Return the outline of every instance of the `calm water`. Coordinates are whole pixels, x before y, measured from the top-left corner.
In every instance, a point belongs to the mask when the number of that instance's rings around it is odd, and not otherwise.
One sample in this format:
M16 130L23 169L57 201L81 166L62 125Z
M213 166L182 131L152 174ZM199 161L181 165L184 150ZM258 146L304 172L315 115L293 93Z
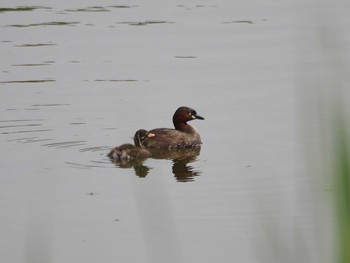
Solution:
M317 13L326 10L314 2L277 3L273 1L219 1L152 1L148 3L137 1L2 1L0 8L0 44L1 52L0 75L0 210L0 262L292 262L329 262L332 252L329 238L331 217L317 196L325 194L327 186L321 186L306 171L304 146L314 137L301 138L302 130L298 76L301 70L317 63L314 51L317 41ZM172 127L171 117L176 108L183 105L193 107L206 120L190 122L201 132L203 146L200 152L184 159L149 159L135 167L121 167L112 163L106 156L111 147L132 141L133 133L140 128ZM335 23L341 31L349 20L341 3L335 3L329 14L340 13Z

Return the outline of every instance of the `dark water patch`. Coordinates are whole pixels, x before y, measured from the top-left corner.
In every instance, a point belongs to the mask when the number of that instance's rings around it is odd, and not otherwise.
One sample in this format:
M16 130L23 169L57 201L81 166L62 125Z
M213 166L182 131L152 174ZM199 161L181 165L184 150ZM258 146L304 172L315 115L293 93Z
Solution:
M15 134L28 133L43 132L51 132L52 130L45 129L47 130L41 129L43 130L30 130L18 131L2 132L0 134Z
M7 122L26 122L31 121L29 122L36 121L46 121L46 119L21 119L17 120L0 120L0 124L2 121L2 123Z
M63 11L70 12L109 12L111 11L110 8L117 9L125 9L137 7L136 5L114 5L105 7L101 6L93 6L84 8L72 9L66 9Z
M110 12L110 10L105 8L106 7L98 6L93 6L91 7L75 9L67 9L64 11L69 12Z
M16 24L8 25L5 27L27 27L44 26L74 26L80 23L78 22L45 22L43 23L24 24Z
M184 59L189 59L198 58L195 56L175 56L175 58Z
M0 8L0 13L9 12L15 12L32 11L38 9L51 9L50 7L38 6L17 6L19 7L11 8Z
M44 107L59 106L69 106L72 104L58 103L52 103L48 104L35 104L30 106L37 107Z
M222 24L235 24L233 23L240 24L255 24L255 22L251 20L234 20L236 21L232 21L222 22Z
M69 125L84 125L87 123L83 122L72 122L74 123L69 123Z
M139 80L131 79L104 79L106 80L102 79L95 79L96 82L136 82Z
M133 6L129 5L112 5L114 6L109 6L107 7L119 9L132 8L139 7L136 5L131 5Z
M82 141L82 140L80 141L73 141L61 142L45 144L41 145L44 146L58 148L67 148L79 146L87 144L86 143L86 141Z
M39 43L37 44L28 44L16 45L13 47L35 47L50 46L57 46L57 44L49 43Z
M216 5L199 5L199 4L194 7L199 8L214 8L219 6Z
M253 24L257 23L257 21L249 20L236 20L232 21L222 22L224 24ZM268 21L268 20L264 18L264 19L257 20L260 21L264 21L262 22Z
M32 67L38 66L42 66L51 65L48 63L36 63L38 64L32 63L34 64L14 64L11 66L20 67L30 67L34 66Z
M42 124L26 124L20 125L21 124L17 125L10 125L0 126L0 129L6 128L10 128L25 127L31 127L42 126Z
M72 60L74 61L67 61L70 63L82 63L80 61L76 61Z
M146 20L148 21L134 22L117 22L117 24L125 24L133 26L144 26L148 25L163 24L174 24L175 22L164 21L158 20L160 21L156 20Z
M22 80L6 81L0 81L1 84L8 84L25 83L43 83L50 82L54 82L57 80L49 79L43 79L39 80Z

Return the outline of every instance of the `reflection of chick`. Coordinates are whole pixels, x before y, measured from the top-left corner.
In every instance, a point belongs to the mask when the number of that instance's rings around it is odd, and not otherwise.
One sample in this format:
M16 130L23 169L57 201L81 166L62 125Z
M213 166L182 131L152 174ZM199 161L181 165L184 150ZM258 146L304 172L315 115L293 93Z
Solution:
M151 155L149 151L145 149L143 145L143 141L147 138L152 138L150 137L156 136L154 134L142 129L140 129L135 133L134 137L134 141L135 145L129 144L123 144L118 147L113 148L107 156L111 158L111 159L122 160L126 160L143 159L149 157Z

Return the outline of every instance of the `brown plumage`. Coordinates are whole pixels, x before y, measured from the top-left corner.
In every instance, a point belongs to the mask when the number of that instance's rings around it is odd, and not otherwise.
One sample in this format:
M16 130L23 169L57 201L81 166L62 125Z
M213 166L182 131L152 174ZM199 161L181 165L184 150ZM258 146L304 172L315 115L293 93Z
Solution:
M146 137L143 142L144 148L172 149L175 148L179 148L198 147L202 144L200 136L198 132L194 127L191 126L186 122L196 119L204 120L204 118L198 115L194 109L187 107L181 107L176 110L173 116L173 122L175 129L163 128L159 128L148 131L155 135L152 137Z
M146 149L144 148L143 143L146 138L150 138L154 136L155 135L143 129L140 129L135 133L134 138L134 144L136 145L128 144L123 144L117 147L113 148L107 156L112 159L121 160L127 160L143 159L151 156L150 152Z

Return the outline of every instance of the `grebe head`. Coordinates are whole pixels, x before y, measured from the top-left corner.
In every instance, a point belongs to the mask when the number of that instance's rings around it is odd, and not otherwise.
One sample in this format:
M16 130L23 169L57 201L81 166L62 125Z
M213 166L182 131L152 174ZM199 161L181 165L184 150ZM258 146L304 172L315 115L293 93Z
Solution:
M134 136L134 142L135 146L139 147L143 147L143 142L146 138L150 138L155 136L155 134L149 132L149 131L142 129L138 129L140 130L137 130Z

